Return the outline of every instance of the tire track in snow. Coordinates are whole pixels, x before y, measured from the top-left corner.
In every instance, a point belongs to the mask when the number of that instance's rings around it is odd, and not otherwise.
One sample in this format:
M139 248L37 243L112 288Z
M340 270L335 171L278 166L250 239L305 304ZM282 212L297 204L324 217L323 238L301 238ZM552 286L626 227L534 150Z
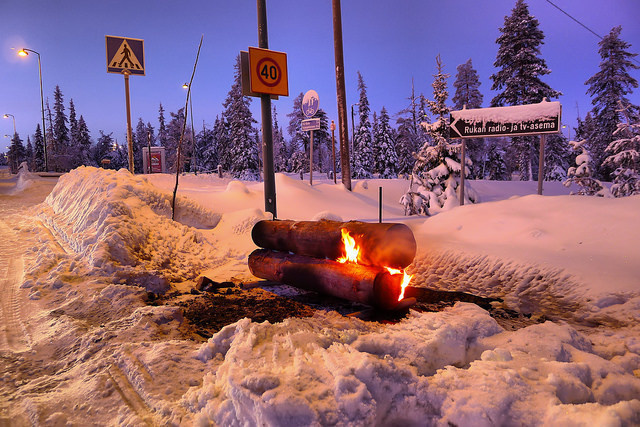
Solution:
M122 369L115 364L111 364L107 369L107 373L112 382L115 389L118 393L123 401L145 424L145 425L152 426L156 425L152 411L140 394L135 389Z
M23 351L30 348L30 338L22 319L19 289L24 277L24 264L23 251L16 233L9 227L5 221L0 220L0 350Z

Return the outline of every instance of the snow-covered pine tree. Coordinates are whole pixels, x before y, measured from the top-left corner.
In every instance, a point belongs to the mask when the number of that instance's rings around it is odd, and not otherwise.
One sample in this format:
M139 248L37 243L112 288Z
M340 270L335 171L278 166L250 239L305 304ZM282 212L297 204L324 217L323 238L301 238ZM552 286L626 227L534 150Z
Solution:
M588 85L587 94L592 96L593 112L595 123L595 132L589 140L589 149L593 158L595 177L602 179L609 180L611 170L603 164L605 159L608 155L605 151L610 144L616 139L614 135L618 128L618 124L623 121L619 109L620 102L633 119L638 115L638 106L633 105L626 96L631 93L633 88L638 88L638 81L630 75L629 71L640 67L631 61L637 54L628 52L631 45L620 39L621 27L617 26L599 42L599 52L601 59L598 72L584 83Z
M111 153L114 149L114 141L112 135L112 133L106 134L101 130L99 130L100 135L97 141L96 145L94 149L94 160L96 165L101 165L103 159L111 159Z
M426 120L425 102L424 97L415 95L414 82L412 78L411 95L407 98L409 101L409 106L398 113L397 126L396 150L398 157L398 161L397 172L408 177L411 173L415 160L414 156L422 145L427 141L423 127L419 124Z
M499 141L494 140L489 143L489 145L486 156L487 158L483 172L489 180L494 180L505 181L510 179L505 160L505 152L498 142Z
M167 170L170 172L176 172L177 168L177 152L185 119L184 108L180 108L177 113L170 112L171 119L166 127L166 134L165 151ZM186 159L190 158L190 150L188 146L190 143L189 131L185 127L185 133L183 138L181 156L181 171L185 171L185 163Z
M81 114L78 123L77 134L76 136L77 140L78 148L80 152L80 165L94 165L91 154L91 147L92 143L89 131L86 122Z
M609 155L605 160L603 165L612 169L614 178L611 188L611 193L616 197L622 197L640 194L640 119L636 115L634 123L630 111L630 107L621 105L621 109L626 120L618 124L618 128L614 134L615 140L610 143L606 150Z
M195 139L194 154L191 160L191 170L197 173L208 173L215 172L218 164L218 154L213 129L207 129L203 122L203 129L196 135Z
M301 150L308 155L309 149L309 133L301 131L301 124L302 120L306 119L302 110L302 103L304 95L302 92L293 100L293 107L291 112L287 114L289 121L287 128L287 131L291 139L290 141L293 152Z
M390 119L387 111L384 106L381 111L379 120L376 127L376 117L374 112L374 170L378 173L380 178L390 179L397 177L397 166L398 160L395 145L394 135L390 125Z
M571 191L571 195L583 195L605 197L611 197L609 190L598 180L592 177L591 161L591 157L586 147L586 139L578 141L570 141L569 143L575 152L580 152L576 157L576 165L569 168L567 172L567 178L563 183L564 187L569 187L575 183L580 189L576 192Z
M74 99L70 99L69 104L69 131L68 154L70 164L70 168L75 168L83 164L82 163L81 152L79 148L78 136L78 122L76 114L75 107L73 100Z
M45 162L44 161L44 142L41 128L39 123L37 124L35 133L34 134L34 163L35 161L34 170L37 171L44 171Z
M286 172L290 153L288 151L286 141L284 137L282 128L280 128L277 118L277 113L275 104L272 109L273 148L274 154L274 169L276 173Z
M27 163L29 170L32 171L34 170L34 153L33 146L31 142L29 135L27 138L27 143L25 149L25 160Z
M550 73L545 60L540 57L541 52L540 48L544 41L544 34L539 28L539 21L529 13L528 6L524 0L517 0L510 16L505 17L504 26L499 29L501 33L496 42L499 46L494 66L499 70L489 78L494 82L491 89L500 92L492 99L491 106L520 105L539 103L545 98L550 99L559 97L562 92L555 91L547 84L542 81L540 77ZM513 138L513 147L516 153L521 180L534 180L534 170L539 144L538 138L529 136Z
M482 106L483 96L479 90L480 82L477 72L473 67L471 58L466 63L460 64L457 68L456 78L453 85L456 91L452 100L454 104L453 108L456 110L480 108ZM482 164L482 160L485 154L485 143L483 138L473 138L465 140L466 148L466 155L472 160L473 164L471 169L470 178L475 179L482 178L482 173L481 168Z
M139 172L143 172L143 153L142 149L148 145L147 140L147 129L145 124L142 118L140 117L137 123L133 136L134 162L134 170L139 173Z
M259 169L258 148L255 141L256 130L253 126L256 121L253 117L249 107L251 100L248 96L242 95L240 57L238 54L235 65L234 81L223 105L225 109L223 115L228 127L228 144L227 148L231 164L230 171L234 178L244 180L259 180Z
M21 163L26 160L26 150L23 144L24 143L17 132L13 134L13 136L7 155L11 173L16 174Z
M229 143L228 133L228 129L223 116L219 118L217 116L214 124L213 131L218 153L218 163L224 171L229 171L231 167L231 160L228 147ZM217 171L217 164L216 169Z
M294 99L292 111L286 116L290 119L287 128L288 133L291 138L290 143L290 150L294 153L298 151L304 152L309 158L310 132L301 130L301 121L307 119L302 110L302 101L305 94L301 93ZM325 172L330 164L327 153L330 148L331 139L329 132L329 124L326 112L320 108L312 118L320 118L320 129L314 132L314 171L318 170ZM300 167L300 161L296 161L296 168ZM308 169L309 163L307 159L306 164Z
M164 114L164 108L161 102L159 105L159 110L158 121L159 123L157 139L158 143L161 147L167 147L167 131L165 119Z
M409 189L402 197L400 201L405 207L405 214L411 215L418 214L424 214L429 215L458 206L460 203L457 192L461 168L459 156L460 144L451 144L448 139L448 119L449 109L446 105L448 94L446 79L450 76L443 72L443 66L439 54L436 59L437 72L434 76L433 88L434 100L428 100L430 111L436 121L425 125L427 132L436 145L425 143L418 154L412 173ZM478 197L471 186L465 186L465 202L475 203ZM464 173L468 174L470 168L465 166ZM472 163L468 159L467 166Z
M560 134L547 135L546 140L544 156L544 167L545 165L544 178L545 181L561 181L567 178L566 173L571 155L568 143L564 135Z
M51 157L55 156L56 160L55 163L59 171L67 171L71 169L72 163L69 154L70 149L69 144L69 131L67 127L68 118L64 112L65 109L63 99L63 95L59 86L57 84L54 93L54 122L53 126L54 144L53 152Z
M355 130L353 146L352 178L371 178L373 167L373 159L371 125L369 117L370 111L369 103L366 92L366 86L360 72L358 70L359 110L359 123Z

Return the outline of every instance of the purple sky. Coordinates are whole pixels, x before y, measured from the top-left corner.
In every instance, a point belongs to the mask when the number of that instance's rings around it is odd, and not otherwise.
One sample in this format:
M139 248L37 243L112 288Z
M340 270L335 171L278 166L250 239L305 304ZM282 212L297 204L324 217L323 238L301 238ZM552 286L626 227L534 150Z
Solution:
M132 119L135 125L139 117L157 127L158 105L163 102L166 117L183 106L186 94L182 85L190 76L200 36L205 34L200 61L193 85L194 125L199 132L203 122L212 126L232 83L234 60L239 51L257 45L256 2L247 0L225 1L122 1L0 0L3 20L0 29L0 150L5 152L10 140L1 136L14 133L11 119L1 119L3 113L15 115L18 132L25 141L41 120L37 57L20 58L12 48L28 47L41 53L45 96L52 102L55 85L60 85L67 105L72 97L78 114L83 115L95 140L101 130L112 133L122 143L126 141L126 122L123 77L106 73L105 34L145 39L146 76L131 76ZM342 0L347 102L349 106L358 101L356 72L361 71L368 87L368 96L373 112L385 106L392 116L406 106L413 77L416 91L431 97L436 54L441 54L449 78L450 99L457 66L470 58L480 77L486 106L495 94L490 89L500 26L515 4L515 0L456 0L440 1L408 0L377 2L362 0ZM285 127L294 96L311 88L320 95L320 106L337 122L331 2L267 0L270 49L287 52L290 96L274 102L281 127ZM552 73L543 79L555 89L562 91L563 123L575 127L578 108L582 118L591 107L584 82L598 70L597 38L544 0L528 0L530 12L538 18L546 39L541 51ZM617 25L623 25L622 38L632 44L632 52L640 52L640 2L636 0L552 0L601 36ZM260 119L258 99L251 104L255 119ZM640 89L630 99L640 105ZM640 71L633 71L633 76L640 81Z

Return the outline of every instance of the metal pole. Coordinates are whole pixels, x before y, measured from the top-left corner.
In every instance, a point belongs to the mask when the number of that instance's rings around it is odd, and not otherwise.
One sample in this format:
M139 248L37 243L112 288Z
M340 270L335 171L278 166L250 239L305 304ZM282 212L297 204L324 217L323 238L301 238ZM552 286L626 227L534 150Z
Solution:
M342 172L342 182L349 191L352 189L350 172L349 151L349 142L347 118L347 109L344 70L343 43L342 32L341 9L340 0L332 0L334 43L337 94L338 114L340 133L341 160Z
M43 150L45 171L48 171L47 142L45 128L44 100L43 91L41 64L40 54L34 51L31 51L37 54L38 58L39 74L40 87L41 103L42 125L43 143Z
M381 185L379 188L379 223L382 223L382 204L383 206L382 198L382 194L383 190Z
M122 71L124 75L125 89L126 106L127 124L127 130L128 152L128 156L129 170L131 174L134 174L133 144L132 137L131 117L130 106L129 83L129 76L130 72L127 70Z
M544 151L546 139L546 135L542 134L540 137L539 163L538 182L538 189L537 194L542 195L543 190L544 168Z
M272 120L271 99L269 94L261 94L262 135L263 167L264 183L265 211L272 213L274 220L277 216L276 203L275 172L274 173L273 151ZM266 10L266 0L257 0L257 11L259 48L268 49L267 15Z
M465 154L465 141L466 140L462 139L461 162L461 166L460 189L460 195L459 193L460 206L464 206L464 198L465 194L464 190L465 176L466 163Z
M333 168L333 172L334 184L336 184L336 168L335 147L335 124L333 120L332 120L331 124L332 138L332 148Z
M148 173L151 174L152 172L152 168L151 164L152 160L151 151L151 131L148 131L147 140L148 138Z
M195 135L194 136L195 131L193 121L193 114L192 99L191 92L190 91L189 96L190 111L191 125L191 129L192 151L192 157L196 156ZM194 165L194 171L197 176L197 160Z
M310 133L310 184L312 187L313 183L313 130L311 130Z

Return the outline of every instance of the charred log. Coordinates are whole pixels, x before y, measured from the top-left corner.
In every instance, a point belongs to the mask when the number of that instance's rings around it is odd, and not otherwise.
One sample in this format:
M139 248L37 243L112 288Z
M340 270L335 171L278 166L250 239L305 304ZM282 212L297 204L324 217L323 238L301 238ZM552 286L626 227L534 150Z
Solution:
M417 248L415 239L412 232L406 225L397 223L366 223L357 221L343 222L325 220L317 221L292 221L288 220L268 221L257 222L252 231L252 237L255 244L260 247L317 258L327 258L333 260L345 255L341 231L342 227L347 230L360 248L359 263L375 266L386 266L399 269L403 269L413 262Z
M313 258L301 255L279 252L263 249L259 249L251 253L248 260L248 265L253 275L257 277L282 283L299 288L327 294L352 301L369 305L386 310L393 310L405 308L416 301L412 298L408 298L398 301L401 291L402 275L392 275L385 269L378 267L349 263L343 264L332 260Z

